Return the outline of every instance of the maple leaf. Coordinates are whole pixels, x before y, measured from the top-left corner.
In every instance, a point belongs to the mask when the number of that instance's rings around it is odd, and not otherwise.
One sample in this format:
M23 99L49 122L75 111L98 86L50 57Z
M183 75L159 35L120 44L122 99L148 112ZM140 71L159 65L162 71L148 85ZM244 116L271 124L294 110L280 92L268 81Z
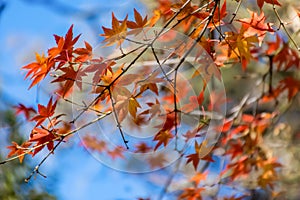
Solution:
M164 130L172 130L175 124L175 112L169 112L168 110L166 111L170 113L167 114L166 119L163 115L164 122L161 124L154 127L156 128L161 128L162 132ZM178 116L177 118L177 124L179 124L179 120L180 120Z
M223 23L222 19L224 19L227 15L227 8L226 4L227 6L226 0L224 0L224 2L221 8L217 7L216 12L214 14L214 20L216 23L215 25L217 26ZM210 23L211 25L208 26L211 27L215 28L215 26L214 25Z
M274 52L278 51L278 49L279 49L282 42L282 40L279 35L280 34L276 34L276 38L275 42L267 42L268 46L268 50L267 48L266 53L267 55L271 55L275 53Z
M147 157L148 162L150 165L151 169L160 168L164 167L164 165L167 161L167 159L166 159L164 154L162 153L158 153L160 154L155 155L157 154L153 154L149 155L148 159Z
M150 114L149 120L150 120L154 117L160 114L161 114L161 106L157 98L155 102L155 103L150 102L146 103L146 104L151 108L144 111L141 113L139 114L143 115L146 114Z
M85 41L84 44L85 42L85 48L76 48L74 51L74 53L78 55L75 60L75 62L84 62L92 58L92 47L89 43Z
M107 149L107 146L105 141L97 139L97 137L93 136L85 135L87 136L84 136L82 140L82 144L89 149L96 151L100 153Z
M133 21L127 21L126 24L129 29L140 29L138 30L132 30L127 33L129 34L137 34L141 32L143 27L147 24L148 20L147 21L147 16L143 19L139 12L135 9L134 10L134 14L135 22Z
M269 187L273 189L274 180L275 181L278 179L277 174L276 170L275 172L275 168L283 167L282 166L282 165L274 160L272 159L270 159L268 160L258 162L258 166L263 170L262 174L258 177L258 185L262 187L263 188L267 188L268 185Z
M125 74L117 80L118 87L120 86L124 86L136 83L138 81L142 78L141 77L139 74Z
M197 141L195 141L195 152L194 154L190 154L186 156L187 160L187 164L191 162L192 162L193 165L195 170L196 170L200 160L204 160L208 162L214 162L214 161L211 156L211 155L208 154L207 150L212 150L209 148L207 148L207 141L205 140L200 144L199 145Z
M105 38L104 42L107 43L106 46L110 46L114 44L116 42L119 47L126 37L127 27L127 20L128 16L126 16L124 20L120 23L116 17L115 18L113 11L112 14L112 28L110 29L102 26L102 28L104 32L104 34L100 34L100 36L104 36Z
M300 89L300 82L299 80L295 80L295 79L291 77L288 77L280 81L280 85L279 87L281 91L288 90L288 98L289 102L299 91Z
M183 133L183 137L185 137L185 140L186 142L190 140L191 139L195 138L197 134L197 129L195 129L192 131L188 130L184 135Z
M66 90L63 83L61 82L59 82L58 87L54 92L54 94L56 94L57 99L62 98L60 97L65 97L65 98L70 96L72 94L73 90L73 88L70 88L67 92Z
M177 15L177 19L180 20L184 18L191 13L192 13L195 8L195 7L192 6L191 2L189 2L182 10L182 7L185 2L182 1L181 3L172 4L171 7L171 9L174 13L179 11L180 8L181 10L181 12Z
M267 32L275 32L275 30L270 26L273 24L269 23L265 23L265 20L266 18L263 12L262 11L258 17L258 14L255 12L250 11L252 10L248 10L251 16L251 18L238 19L237 21L241 22L249 26L248 28L250 27L257 30L262 31L262 34L261 32L251 31L255 33L261 33L257 35L265 34L263 33Z
M47 107L44 106L40 104L38 104L38 114L31 119L32 120L33 120L37 122L36 126L38 126L44 122L45 120L53 115L56 107L57 102L56 100L53 104L52 101L52 97L51 97L47 105Z
M161 16L161 11L156 9L157 10L153 10L153 15L149 20L147 24L151 27L152 27L157 23Z
M114 160L119 157L120 158L124 158L123 151L124 153L124 148L120 146L115 147L113 150L107 152L110 157Z
M101 81L101 77L106 73L107 73L107 68L110 68L110 70L112 66L116 64L114 61L110 61L106 62L103 61L103 58L98 58L100 59L92 59L90 62L91 64L87 66L84 70L85 73L92 73L94 74L93 79L93 83L96 84L100 82Z
M73 49L75 44L78 40L80 36L81 35L77 35L74 39L73 36L73 25L71 25L71 26L64 37L56 35L54 35L55 40L57 45L57 47L50 48L48 51L48 54L51 59L54 59L60 62L57 68L59 69L62 66L67 62L70 61L72 61L73 55Z
M24 158L24 155L21 154L25 154L24 153L29 150L27 149L31 146L31 142L25 141L22 145L18 145L17 143L13 141L11 146L7 146L6 148L10 149L10 151L7 156L8 158L14 155L18 155L20 157L18 157L21 164Z
M30 84L29 89L40 82L40 81L44 79L49 72L51 68L54 68L55 64L53 60L49 58L44 56L44 54L40 55L37 52L36 55L36 62L34 62L22 67L22 69L24 69L28 70L27 75L26 73L25 79L31 76L30 78L32 81L31 86Z
M179 197L179 199L186 200L202 200L201 193L201 192L205 190L205 188L201 188L203 187L199 188L185 188L184 190Z
M116 102L115 107L117 114L118 112L119 120L120 122L124 120L128 113L135 119L136 117L137 109L141 107L137 100L136 99L127 88L123 87L119 87L114 90L113 95Z
M222 25L224 24L223 20L227 15L227 5L226 0L224 0L224 1L221 7L221 9L218 5L214 13L213 20L213 24L211 21L208 25L208 29L209 27L211 30L215 29L216 26ZM204 20L208 18L210 14L211 13L205 10L203 11L194 13L193 16L197 17L199 19ZM194 35L199 35L204 26L204 24L203 23L199 23L201 24L197 26L196 34ZM212 2L207 6L211 8L215 6L215 2ZM196 11L196 8L195 9Z
M101 75L101 80L106 86L107 84L107 86L112 84L113 81L114 84L112 85L116 85L118 81L119 80L115 80L116 78L120 76L120 75L123 71L123 68L124 64L122 65L114 72L112 68L110 67L112 66L107 66L102 76Z
M272 4L280 6L282 5L277 1L279 0L257 0L257 4L261 10L265 2L266 3Z
M229 144L230 148L226 151L226 153L224 154L231 155L231 159L234 158L235 158L240 155L243 154L243 148L244 146L240 140L235 141L231 140L230 142L229 140ZM226 143L228 142L227 140Z
M158 76L160 73L159 71L155 71L155 72L151 74L151 75L147 77L147 79L140 81L137 82L137 85L140 86L140 93L142 93L147 90L149 89L150 90L156 94L157 95L159 95L158 90L157 83L160 83L166 81L163 79L158 77Z
M174 137L172 133L168 130L162 130L158 132L155 136L153 140L154 141L158 141L158 142L155 147L154 150L154 151L159 147L162 145L166 146L169 142L169 140L173 138Z
M56 79L51 82L64 82L63 95L62 94L63 98L67 92L73 87L73 86L75 82L79 89L82 89L82 77L87 75L86 74L85 71L81 70L81 68L80 68L77 70L76 71L72 65L70 65L70 66L59 69L65 73L61 75Z
M21 104L17 104L19 105L17 106L12 107L16 110L16 115L21 114L19 113L23 113L25 116L26 120L29 120L30 118L31 113L36 113L36 110L32 107L27 107L24 105L20 103Z
M247 29L244 25L241 28L240 32L236 33L232 32L227 32L226 35L226 39L227 41L230 45L228 51L228 57L232 57L230 56L236 57L237 55L235 53L237 53L240 58L242 62L242 68L245 70L250 59L254 57L252 56L251 52L251 48L255 46L255 43L258 43L259 41L257 37L258 36L245 36L244 34ZM233 52L233 51L235 52L234 54Z
M149 21L150 26L151 26L155 25L157 21L161 18L165 21L166 20L167 20L172 16L173 12L171 9L172 2L169 0L158 0L157 2L158 6L156 8L153 12L153 16Z
M190 154L186 156L187 160L186 164L190 163L191 161L193 165L195 170L196 170L200 160L198 153L193 153L195 154Z
M207 171L203 173L197 172L190 180L194 182L195 182L196 185L198 185L201 181L206 180L208 173L208 171Z
M128 105L129 113L130 113L132 117L136 118L136 116L137 108L141 108L141 107L137 100L135 99L137 98L131 97L129 99Z
M283 68L285 71L293 67L300 68L300 60L298 52L290 47L286 42L283 46L283 48L274 56L274 60L273 60L277 65L277 69L280 70Z
M146 142L143 142L139 143L137 146L136 144L136 148L135 152L138 153L145 153L149 152L152 148L145 143Z
M181 110L184 110L186 112L190 112L194 110L199 108L203 103L204 99L204 91L201 91L198 96L190 96L189 100L190 102L182 107Z
M30 135L30 139L29 142L36 142L36 145L35 143L34 147L39 146L34 151L33 156L37 154L40 150L41 151L46 145L49 151L53 150L54 146L54 140L57 139L58 139L55 135L55 134L48 130L43 128L39 128L35 127L32 131Z

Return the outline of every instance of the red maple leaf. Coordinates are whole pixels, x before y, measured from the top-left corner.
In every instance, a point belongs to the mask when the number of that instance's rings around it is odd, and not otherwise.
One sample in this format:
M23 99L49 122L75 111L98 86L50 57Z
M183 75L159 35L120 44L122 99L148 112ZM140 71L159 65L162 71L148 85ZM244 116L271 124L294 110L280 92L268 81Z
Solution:
M64 86L63 91L64 89L63 96L64 97L67 92L72 88L75 82L79 89L82 89L82 77L87 75L86 74L80 67L78 70L75 70L73 66L71 65L60 69L60 70L65 73L63 74L56 79L51 82L64 82Z
M16 115L21 114L19 113L23 113L25 116L26 120L29 120L30 119L30 115L33 113L36 113L36 110L32 107L27 107L24 105L20 103L20 104L17 105L19 106L14 106L14 108L16 111Z
M32 120L33 120L37 122L36 126L38 126L42 124L45 120L53 115L56 107L57 102L56 100L53 104L52 101L52 97L51 97L47 105L47 107L44 106L40 104L38 104L38 114L31 119Z
M298 52L290 47L287 42L283 46L283 48L279 51L277 55L274 56L274 60L273 60L277 65L277 69L280 70L283 68L285 70L287 70L293 67L300 68L300 60Z
M200 160L204 160L208 162L214 162L211 155L210 154L206 154L206 155L202 157L201 154L205 153L205 151L209 148L206 148L207 143L208 142L204 141L200 144L197 143L197 141L195 141L195 152L194 154L190 154L186 156L187 158L187 164L191 162L192 162L193 165L195 169L196 170Z
M35 127L32 131L30 135L30 139L29 142L35 142L37 143L33 146L36 147L34 151L33 156L37 154L40 150L41 151L46 145L49 151L53 150L54 146L54 142L57 138L58 139L55 135L55 134L48 130L43 128L39 128Z
M273 52L275 52L279 49L281 44L282 44L282 40L279 35L280 34L276 34L276 41L274 42L267 42L268 46L268 50L267 48L266 53L267 55L271 55L275 53Z
M60 62L57 67L58 69L63 66L66 62L71 61L72 61L73 55L74 44L77 42L80 36L81 35L77 35L74 39L73 36L73 25L71 25L71 26L64 37L56 35L54 35L57 46L58 47L54 47L48 50L48 54L50 58ZM87 47L90 48L90 47L91 46Z
M291 77L288 77L280 81L280 85L279 87L281 91L287 90L288 92L288 99L289 101L299 92L300 88L300 82L299 80L295 80L295 79Z
M272 4L280 6L282 5L277 1L279 0L257 0L257 4L261 10L265 2L266 3Z

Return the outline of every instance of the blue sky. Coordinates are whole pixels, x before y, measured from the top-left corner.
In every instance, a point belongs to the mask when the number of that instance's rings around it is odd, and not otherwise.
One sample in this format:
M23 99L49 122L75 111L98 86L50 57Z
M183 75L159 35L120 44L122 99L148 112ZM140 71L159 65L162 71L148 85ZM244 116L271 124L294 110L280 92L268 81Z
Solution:
M57 7L52 5L46 6L39 4L33 4L28 0L11 0L6 2L6 7L3 12L0 19L0 43L2 48L0 50L0 98L10 105L14 105L21 102L29 106L34 106L38 102L43 102L44 93L35 89L27 90L30 81L24 81L24 76L25 72L20 70L20 68L33 60L35 52L43 53L54 44L53 34L64 35L71 24L74 24L74 30L75 34L82 33L82 39L88 41L94 46L99 43L100 39L98 36L101 30L101 25L110 26L111 11L114 11L117 17L123 17L127 12L132 13L134 7L139 8L143 7L134 0L126 1L117 0L112 1L108 4L103 1L91 0L82 1L84 0L60 1L65 5L72 3L72 7L71 11L75 13L78 9L87 10L93 10L96 16L84 21L80 17L80 13L74 14L62 14ZM112 169L103 165L95 159L83 148L75 144L75 146L70 146L64 147L49 158L45 164L41 167L41 171L48 175L47 179L38 176L36 180L37 184L41 184L50 191L57 195L59 200L95 199L116 200L123 200L132 199L136 197L145 197L150 196L154 192L158 193L157 188L151 186L147 179L149 174L142 175L123 173ZM41 157L37 156L33 162L39 163ZM79 140L78 136L75 136L75 142Z

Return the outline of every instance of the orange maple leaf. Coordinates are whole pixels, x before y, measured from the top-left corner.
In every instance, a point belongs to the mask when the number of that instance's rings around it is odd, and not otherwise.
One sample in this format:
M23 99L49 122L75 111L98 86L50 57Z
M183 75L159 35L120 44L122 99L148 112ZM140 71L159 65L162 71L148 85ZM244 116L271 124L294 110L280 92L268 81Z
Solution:
M174 137L172 133L168 130L162 130L158 132L155 136L153 140L154 141L158 141L158 142L155 147L154 150L154 151L159 147L162 145L166 146L169 142L171 138L172 139Z
M201 192L205 190L205 188L192 188L188 187L190 188L185 188L181 195L180 194L179 199L186 200L202 200L201 193Z
M123 151L124 153L124 148L122 146L118 146L116 147L112 150L107 152L110 157L114 160L119 157L120 158L124 158Z
M203 173L197 172L191 179L191 181L195 182L196 186L197 185L202 181L206 179L208 174L208 171L207 171Z
M17 143L13 141L11 146L7 146L8 149L10 149L10 151L7 156L8 157L10 157L14 155L18 155L20 157L18 157L21 164L24 158L24 155L21 154L24 154L27 150L28 152L28 148L29 146L30 148L31 144L32 143L27 141L22 144L23 145L18 145Z
M269 23L265 23L265 20L266 18L263 12L262 11L258 17L258 14L255 12L250 11L252 10L248 10L251 16L251 18L245 18L236 20L240 22L241 22L255 29L260 31L275 32L275 30L270 26L273 24ZM259 33L261 33L257 35L259 35L262 33L258 32ZM254 33L256 32L254 31L253 31Z
M236 56L239 56L241 60L242 64L242 68L245 70L247 66L248 63L253 56L251 52L251 48L256 46L256 42L257 44L259 42L258 37L254 35L250 36L244 35L245 31L247 30L247 26L243 25L238 33L231 32L227 32L226 35L226 39L227 41L230 45L228 49L228 57L231 57L236 58ZM238 55L235 54L237 53Z
M105 38L104 42L108 44L105 45L109 46L114 44L116 42L119 47L121 45L126 37L127 31L127 20L128 16L126 16L124 20L120 23L118 19L114 16L114 13L112 13L112 28L110 29L103 26L102 27L104 34L100 34L100 36L104 36Z
M47 57L44 56L44 54L40 55L37 52L36 54L36 62L34 62L22 67L22 69L24 69L28 70L27 75L26 73L25 79L31 76L30 78L32 81L31 86L30 84L29 89L40 82L40 81L44 79L49 72L51 68L54 68L55 64L55 62L51 59Z
M145 27L148 21L147 18L147 16L143 19L140 13L135 9L134 10L134 14L135 22L133 21L127 21L126 24L129 29L140 29L138 30L132 30L127 33L129 34L137 34L141 32L143 27Z
M113 95L116 102L115 107L117 113L119 117L119 120L120 122L124 120L128 113L135 119L136 117L137 109L141 107L137 100L136 99L127 88L123 87L119 87L115 89Z
M76 48L74 51L74 53L78 55L75 60L75 62L84 62L92 58L92 47L89 43L85 41L84 44L85 42L85 48Z
M92 136L86 135L88 136L84 136L82 140L83 145L89 149L96 151L100 153L107 149L107 146L105 141L97 139L97 137L93 136Z

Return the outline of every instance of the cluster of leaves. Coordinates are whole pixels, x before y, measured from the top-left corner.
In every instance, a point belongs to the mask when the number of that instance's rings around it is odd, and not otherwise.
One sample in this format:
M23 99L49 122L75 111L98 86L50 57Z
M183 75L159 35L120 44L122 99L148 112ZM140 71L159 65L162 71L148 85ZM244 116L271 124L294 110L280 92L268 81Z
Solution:
M109 146L108 141L86 134L83 138L83 145L95 152L108 155L113 159L127 159L125 155L127 151L138 153L154 153L146 159L151 168L155 169L165 166L169 156L158 152L165 149L171 148L179 154L178 165L185 159L183 168L193 167L195 172L188 186L182 186L179 190L178 199L202 199L208 189L215 186L231 187L235 191L235 184L251 178L252 186L225 198L230 199L242 199L250 195L253 188L261 188L275 193L279 170L283 166L268 151L264 144L264 138L273 131L280 117L287 109L282 111L282 105L290 103L296 98L300 88L300 80L296 76L299 72L300 60L297 44L291 37L277 11L281 4L278 0L257 0L257 10L248 10L249 17L236 19L243 1L231 2L231 6L236 3L237 8L233 13L228 7L228 2L219 0L194 2L189 0L178 2L167 0L159 0L151 18L144 17L134 8L134 21L128 20L128 15L121 21L112 13L112 28L102 27L105 46L114 46L117 52L109 59L93 55L94 48L88 43L84 41L84 47L76 48L80 35L73 38L73 25L69 29L64 37L55 35L56 46L48 49L47 56L36 54L36 61L23 67L27 72L26 77L31 79L30 88L41 82L47 77L53 78L50 84L58 86L46 106L39 104L37 111L22 104L16 107L18 113L24 113L27 120L34 123L29 139L22 144L12 142L7 160L19 159L21 163L26 153L34 156L47 146L49 153L46 158L69 136L110 116L115 119L115 126L120 134L120 144ZM257 81L253 84L254 92L247 93L240 102L230 108L222 119L222 124L209 129L209 125L214 119L212 113L226 104L229 100L211 91L207 87L210 81L221 81L224 68L241 68L244 74L253 69L253 63L264 66L266 72L257 74ZM179 74L196 45L201 45L206 51L208 56L204 58L199 53L192 58L197 64L211 62L217 70L210 65L203 68L194 69L188 74L190 81L199 80L194 88L187 88L187 82ZM125 133L123 126L127 125L138 130L152 121L159 121L154 127L155 132L150 141L136 140ZM205 181L211 172L210 163L216 163L220 159L224 160L224 169L212 184ZM71 121L67 121L66 113L59 113L58 105L69 104L81 110ZM83 91L89 94L82 104L67 98ZM177 35L170 30L176 30L185 34L192 41L173 42ZM263 10L268 6L272 8L277 21L269 22ZM210 139L210 130L221 133L219 140L212 145ZM161 46L173 44L172 49L155 51L158 41ZM267 104L274 104L274 108L269 111L260 112L259 108ZM191 127L185 122L183 115L197 120ZM273 79L274 74L286 74L290 71L296 75L282 76ZM165 186L161 198L166 194L173 175ZM159 30L149 35L151 27L162 26ZM282 39L284 34L288 36L294 46ZM189 130L183 132L178 129L183 126L188 126ZM91 114L98 115L95 119L87 118ZM156 67L150 67L146 61L151 61ZM186 151L186 146L191 144L193 148ZM177 61L169 65L165 63L173 60ZM33 173L38 173L39 164ZM215 193L217 197L227 195ZM180 173L177 167L174 173ZM279 22L279 27L273 25ZM192 90L195 94L189 95ZM252 110L252 114L246 113ZM145 57L149 60L140 59Z

